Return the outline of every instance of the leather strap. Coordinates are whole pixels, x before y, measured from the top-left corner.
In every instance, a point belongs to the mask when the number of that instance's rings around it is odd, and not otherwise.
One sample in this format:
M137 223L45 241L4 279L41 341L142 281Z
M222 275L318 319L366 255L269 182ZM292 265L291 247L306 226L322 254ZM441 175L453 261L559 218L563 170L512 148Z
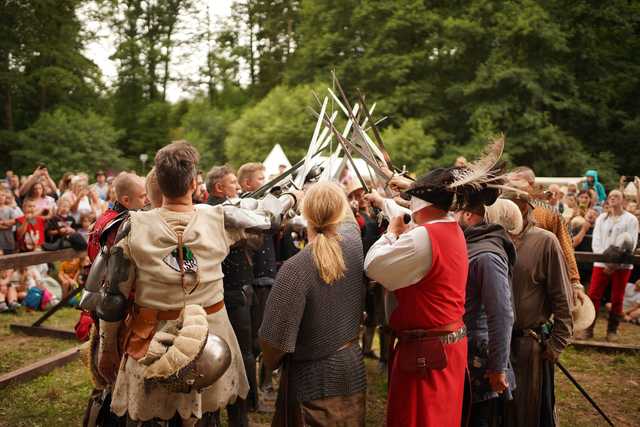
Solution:
M456 332L465 325L462 320L460 320L455 322L445 325L434 328L428 329L422 329L406 330L398 332L397 334L400 339L406 338L407 339L415 338L434 337L438 337L445 336L452 333Z
M157 311L157 319L165 321L168 320L174 320L178 318L182 310L180 309L175 310ZM212 314L217 312L221 310L224 306L224 300L222 300L217 303L213 305L203 308L207 314ZM144 310L153 310L145 308Z

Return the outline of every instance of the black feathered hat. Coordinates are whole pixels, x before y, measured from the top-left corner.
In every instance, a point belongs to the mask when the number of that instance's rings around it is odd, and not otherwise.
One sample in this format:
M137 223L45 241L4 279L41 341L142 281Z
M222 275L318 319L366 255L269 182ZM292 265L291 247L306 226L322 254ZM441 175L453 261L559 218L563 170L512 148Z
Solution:
M454 196L455 192L448 187L453 182L455 178L451 171L455 168L437 168L418 178L405 193L404 198L416 197L430 203L434 206L445 211L449 210L454 200Z

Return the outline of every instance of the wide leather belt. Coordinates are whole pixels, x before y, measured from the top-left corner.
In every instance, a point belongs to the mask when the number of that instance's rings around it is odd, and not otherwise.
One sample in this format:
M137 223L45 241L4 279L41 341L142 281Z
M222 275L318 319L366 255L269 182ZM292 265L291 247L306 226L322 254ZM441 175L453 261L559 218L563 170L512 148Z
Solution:
M467 333L466 326L462 325L453 331L439 330L419 330L421 329L401 331L398 335L398 337L401 342L406 341L413 341L425 338L438 337L443 344L452 344L457 342L466 337Z
M163 311L146 308L139 307L140 311L147 310L157 311L157 319L165 321L172 320L176 320L179 316L183 309L169 310ZM221 310L224 306L224 300L222 300L217 303L203 308L207 314L212 314L217 312Z
M125 328L121 328L121 346L129 356L137 360L144 356L157 329L158 322L174 320L178 319L182 310L169 310L163 311L134 305L130 313L125 320ZM224 306L224 301L203 308L207 314L212 314L221 310Z

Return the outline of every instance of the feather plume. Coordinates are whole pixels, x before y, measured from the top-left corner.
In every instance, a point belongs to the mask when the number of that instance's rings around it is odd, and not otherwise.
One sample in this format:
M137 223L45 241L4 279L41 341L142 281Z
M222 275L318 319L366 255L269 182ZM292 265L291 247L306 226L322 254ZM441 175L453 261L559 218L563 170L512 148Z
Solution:
M529 194L527 191L521 190L514 187L508 185L496 184L488 184L487 187L488 188L498 189L503 191L504 192L511 192L524 196L528 196Z
M496 165L499 161L503 153L505 140L503 134L501 134L492 140L485 149L481 158L476 161L465 166L457 169L452 172L454 179L449 185L449 189L455 189L465 186L476 189L480 189L484 185L490 182L502 178L496 177Z

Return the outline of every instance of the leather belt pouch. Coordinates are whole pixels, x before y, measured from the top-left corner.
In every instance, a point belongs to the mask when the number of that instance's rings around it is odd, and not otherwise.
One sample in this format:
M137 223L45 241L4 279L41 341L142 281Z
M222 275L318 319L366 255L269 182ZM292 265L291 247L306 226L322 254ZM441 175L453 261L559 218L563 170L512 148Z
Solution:
M143 357L146 353L157 327L158 322L157 318L157 314L150 310L142 310L132 316L131 314L126 320L126 325L129 331L129 335L126 340L125 345L125 349L127 354L134 359L138 360Z
M398 360L398 368L405 373L420 376L425 376L429 370L444 370L447 366L447 357L445 351L443 342L437 337L413 337L406 339L401 339L398 346L398 352L397 356Z

